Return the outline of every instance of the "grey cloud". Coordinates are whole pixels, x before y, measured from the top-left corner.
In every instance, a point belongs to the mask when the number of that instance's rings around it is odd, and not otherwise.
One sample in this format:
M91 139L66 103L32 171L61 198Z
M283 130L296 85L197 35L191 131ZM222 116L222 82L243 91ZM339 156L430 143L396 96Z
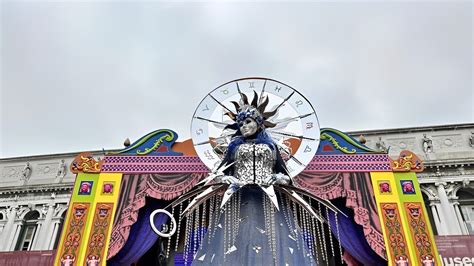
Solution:
M290 84L305 94L315 107L322 126L351 130L473 122L472 53L472 2L401 2L379 3L350 2L284 3L200 3L143 2L139 3L41 2L3 2L1 23L2 45L0 157L87 150L118 148L127 136L134 140L157 128L171 128L179 133L182 139L189 139L189 123L195 107L208 92L226 81L247 76L265 76Z

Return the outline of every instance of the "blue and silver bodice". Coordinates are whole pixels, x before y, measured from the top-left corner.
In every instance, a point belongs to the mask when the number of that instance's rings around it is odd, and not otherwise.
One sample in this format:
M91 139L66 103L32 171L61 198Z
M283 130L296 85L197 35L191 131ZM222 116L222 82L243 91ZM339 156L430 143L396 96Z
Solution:
M270 146L266 144L244 143L237 147L234 157L235 158L234 173L235 177L247 184L263 184L265 179L272 175L276 159L276 155L274 150L270 148Z

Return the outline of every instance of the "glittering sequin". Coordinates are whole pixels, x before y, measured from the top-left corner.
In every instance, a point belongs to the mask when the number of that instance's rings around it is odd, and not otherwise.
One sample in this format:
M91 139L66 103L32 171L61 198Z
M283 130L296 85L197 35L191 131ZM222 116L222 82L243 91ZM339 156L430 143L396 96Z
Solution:
M266 178L270 177L272 174L276 156L275 155L273 150L266 144L243 143L239 146L236 152L235 157L236 164L235 167L236 170L235 175L238 179L246 183L250 183L263 184Z

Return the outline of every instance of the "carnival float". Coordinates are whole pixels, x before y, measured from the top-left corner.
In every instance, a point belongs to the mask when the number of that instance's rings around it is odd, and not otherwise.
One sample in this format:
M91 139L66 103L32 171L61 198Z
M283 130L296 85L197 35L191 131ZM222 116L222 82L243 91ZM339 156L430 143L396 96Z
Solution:
M55 261L56 265L334 265L441 265L415 173L423 171L423 162L411 151L402 151L399 158L391 159L385 150L373 150L362 142L336 129L320 127L316 113L310 102L299 92L286 84L268 78L244 78L225 83L208 93L198 105L191 121L191 140L177 142L178 134L169 128L156 130L119 150L107 151L100 160L89 153L80 153L69 167L77 176Z

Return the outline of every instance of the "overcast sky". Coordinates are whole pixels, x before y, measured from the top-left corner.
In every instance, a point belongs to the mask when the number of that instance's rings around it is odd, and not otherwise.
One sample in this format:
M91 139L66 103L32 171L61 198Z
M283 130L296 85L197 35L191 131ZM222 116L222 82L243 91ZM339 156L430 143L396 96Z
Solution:
M221 84L234 79L250 76L261 76L276 79L297 89L311 101L317 112L321 127L332 127L344 131L452 124L474 121L472 68L473 56L473 9L471 1L373 2L350 1L286 3L259 3L121 2L39 2L1 1L1 91L0 158L8 157L119 148L127 136L133 141L155 129L168 128L175 130L182 140L189 138L190 121L195 108L207 93Z

